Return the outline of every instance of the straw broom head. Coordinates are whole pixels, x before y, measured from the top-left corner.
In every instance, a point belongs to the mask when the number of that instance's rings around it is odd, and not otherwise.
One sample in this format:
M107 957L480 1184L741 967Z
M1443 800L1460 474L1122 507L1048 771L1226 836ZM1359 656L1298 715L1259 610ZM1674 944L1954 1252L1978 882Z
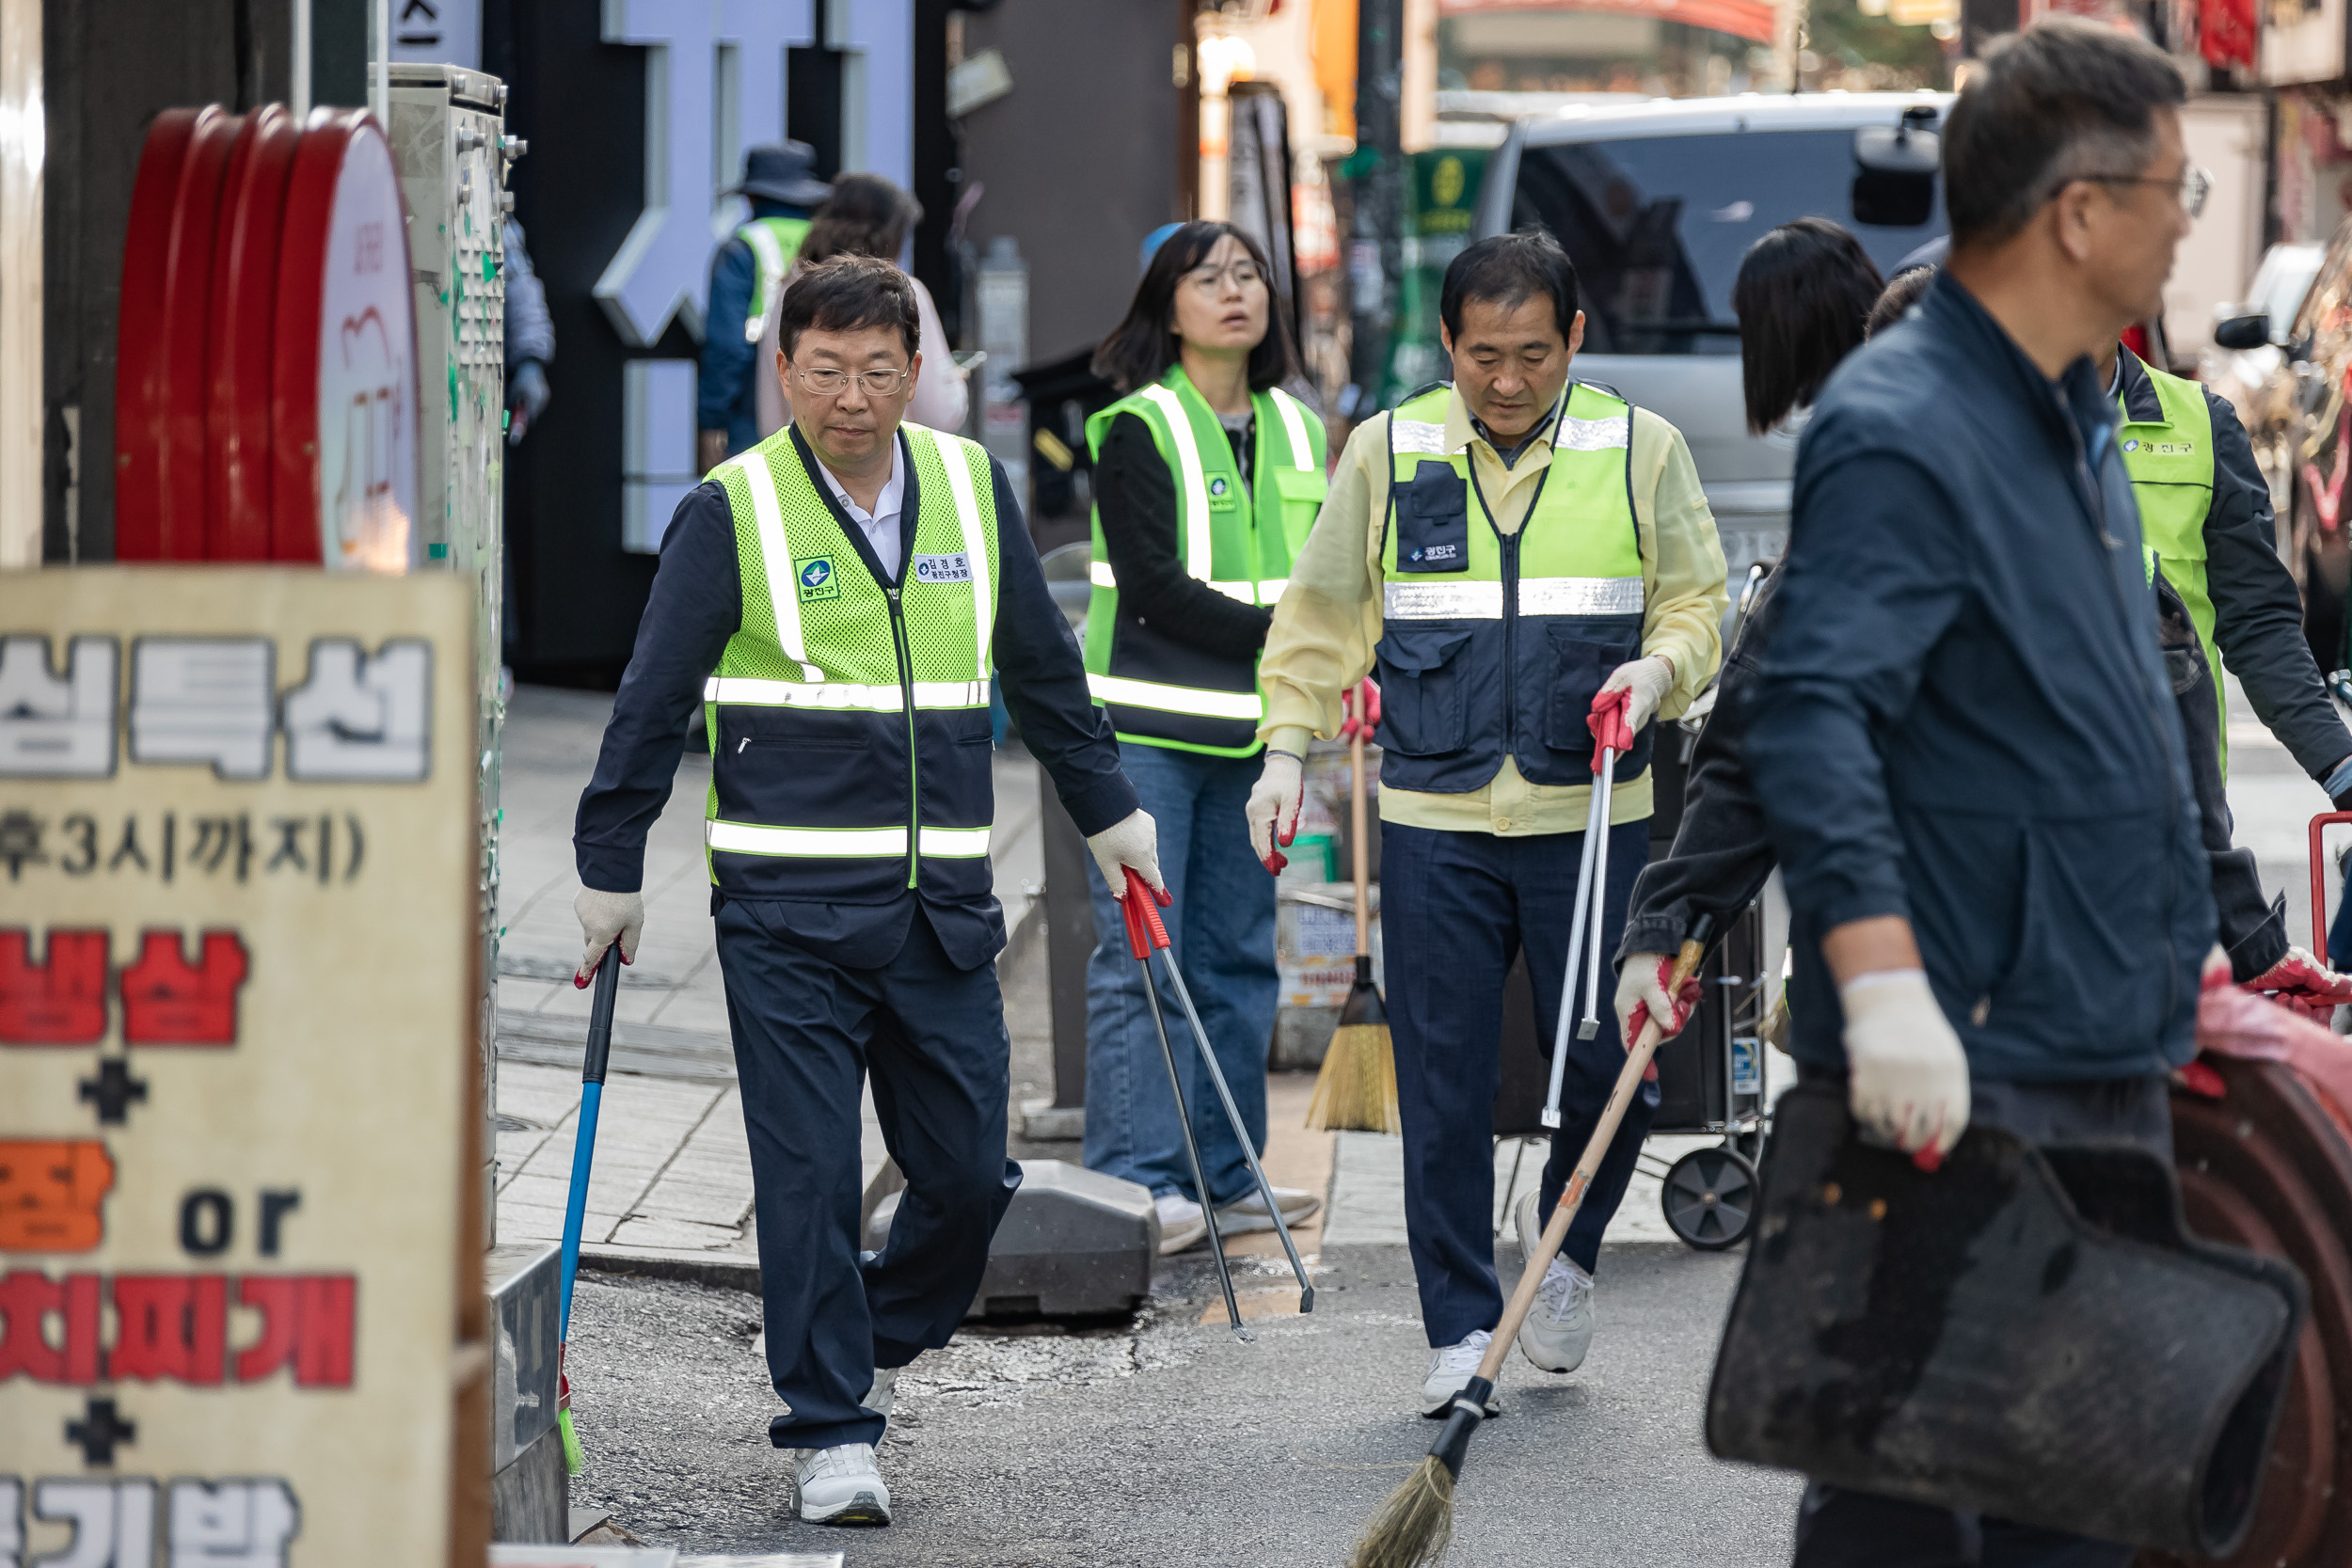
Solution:
M1394 1133L1400 1131L1397 1085L1392 1044L1382 1001L1371 979L1369 958L1359 956L1358 973L1318 1075L1306 1123L1311 1131L1345 1130Z

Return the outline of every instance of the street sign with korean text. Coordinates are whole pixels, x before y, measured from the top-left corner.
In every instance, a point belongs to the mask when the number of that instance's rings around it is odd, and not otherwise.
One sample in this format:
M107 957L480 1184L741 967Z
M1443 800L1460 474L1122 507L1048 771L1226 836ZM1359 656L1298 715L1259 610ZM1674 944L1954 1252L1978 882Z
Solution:
M123 568L0 573L0 1563L109 1568L449 1563L459 1439L453 1397L475 1360L458 1350L460 1271L475 1176L465 1170L476 1011L474 734L469 585L440 574L393 578L272 567Z

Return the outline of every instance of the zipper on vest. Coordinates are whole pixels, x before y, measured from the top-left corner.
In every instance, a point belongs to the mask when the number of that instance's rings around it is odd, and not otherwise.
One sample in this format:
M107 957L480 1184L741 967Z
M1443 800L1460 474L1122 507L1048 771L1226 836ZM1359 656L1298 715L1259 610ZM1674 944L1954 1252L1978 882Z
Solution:
M1502 610L1505 642L1503 673L1504 719L1503 750L1505 756L1516 757L1516 717L1517 696L1516 661L1517 589L1518 575L1518 550L1519 541L1533 516L1534 504L1531 500L1529 518L1522 520L1519 530L1506 534L1497 531L1501 545L1503 606Z
M919 770L915 721L915 707L911 657L902 610L900 588L887 585L884 590L891 620L895 653L898 660L909 746L909 845L907 888L916 888L919 876Z

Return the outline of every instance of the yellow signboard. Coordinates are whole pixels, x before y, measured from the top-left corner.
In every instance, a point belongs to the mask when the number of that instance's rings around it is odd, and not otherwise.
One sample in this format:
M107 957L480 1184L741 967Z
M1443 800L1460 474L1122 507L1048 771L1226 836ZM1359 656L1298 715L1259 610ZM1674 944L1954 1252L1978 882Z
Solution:
M0 1565L58 1561L91 1568L449 1563L458 1536L452 1495L467 1431L452 1419L459 1386L474 1381L459 1282L478 1275L469 1151L476 1022L474 732L469 585L442 575L380 578L289 568L128 568L0 573Z

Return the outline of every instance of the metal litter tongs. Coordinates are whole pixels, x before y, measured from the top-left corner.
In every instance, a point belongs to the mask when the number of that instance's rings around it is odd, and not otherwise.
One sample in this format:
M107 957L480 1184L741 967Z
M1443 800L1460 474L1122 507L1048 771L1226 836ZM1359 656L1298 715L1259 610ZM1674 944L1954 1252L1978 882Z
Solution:
M1152 890L1136 870L1128 867L1122 909L1131 952L1142 967L1148 1006L1168 1069L1196 1187L1200 1196L1231 1324L1236 1337L1246 1341L1253 1338L1243 1323L1226 1262L1212 1199L1205 1181L1176 1059L1167 1031L1151 959L1154 949L1162 955L1169 980L1194 1037L1197 1052L1218 1095L1301 1289L1299 1312L1311 1313L1315 1294L1274 1194L1178 968Z
M1579 881L1556 1028L1548 1094L1541 1119L1544 1127L1557 1129L1562 1125L1561 1103L1571 1013L1581 958L1585 968L1584 1011L1577 1025L1578 1039L1596 1039L1601 1025L1597 1009L1603 942L1603 910L1608 878L1608 843L1614 769L1619 754L1631 748L1633 736L1624 721L1626 693L1618 692L1607 707L1597 706L1590 720L1596 737L1596 773L1580 863Z

